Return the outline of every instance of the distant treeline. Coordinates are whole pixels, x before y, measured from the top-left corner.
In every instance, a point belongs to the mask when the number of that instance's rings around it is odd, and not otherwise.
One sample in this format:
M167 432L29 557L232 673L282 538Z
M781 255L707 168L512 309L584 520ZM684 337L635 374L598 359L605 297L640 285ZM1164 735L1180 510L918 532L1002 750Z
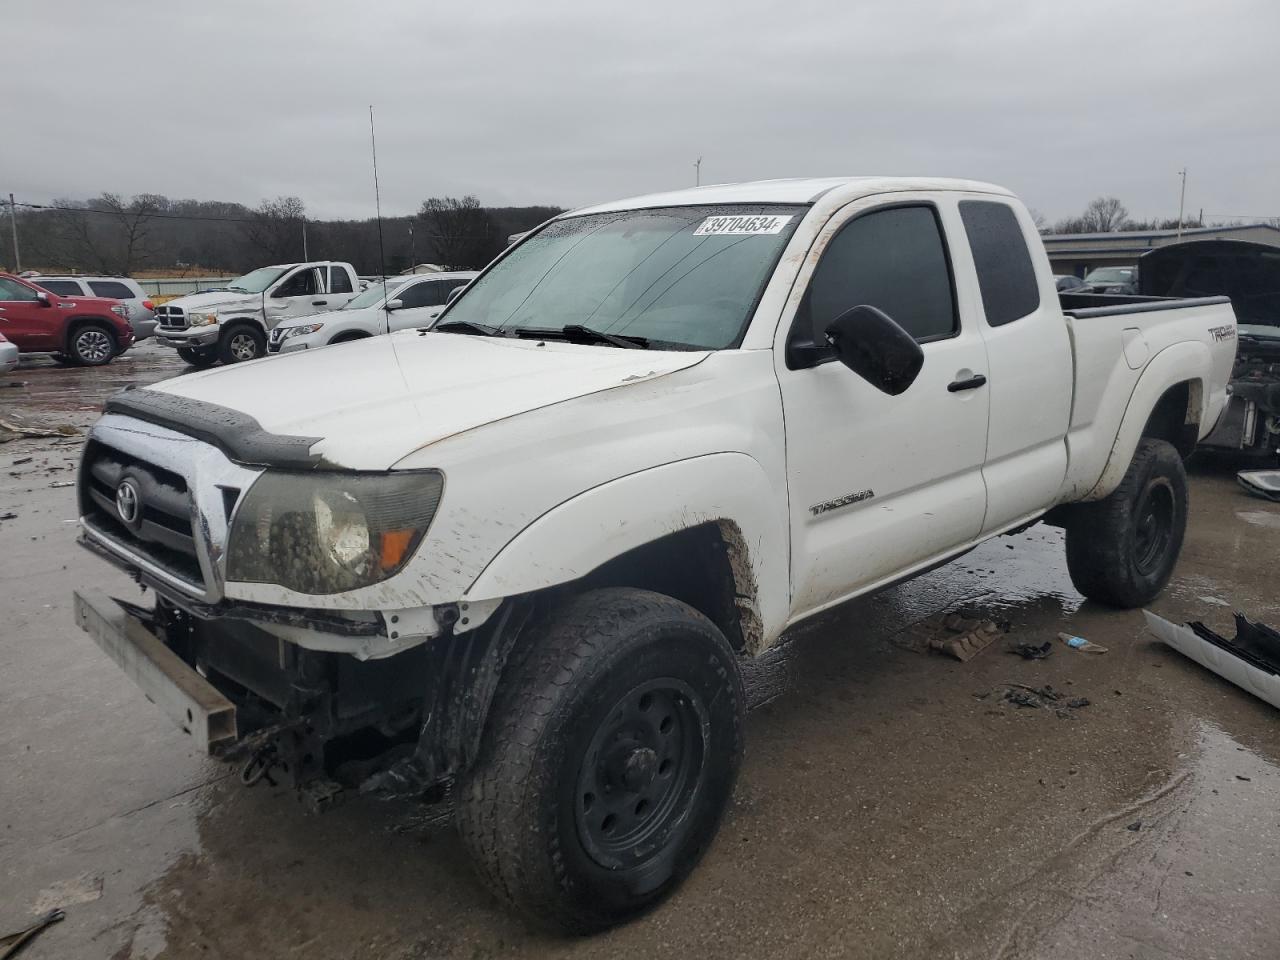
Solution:
M194 274L204 272L243 272L265 264L298 261L305 258L350 261L362 275L378 273L383 262L388 273L400 272L416 263L433 263L460 269L482 267L504 248L509 235L528 230L563 211L556 207L483 207L475 197L427 199L415 216L384 218L380 246L377 220L314 220L306 217L305 204L297 197L279 197L252 208L236 203L173 199L148 193L127 199L115 194L105 194L90 200L58 200L46 205L18 203L16 210L22 268L50 272L86 272L122 275L158 270ZM0 264L11 271L16 265L8 223L0 233Z

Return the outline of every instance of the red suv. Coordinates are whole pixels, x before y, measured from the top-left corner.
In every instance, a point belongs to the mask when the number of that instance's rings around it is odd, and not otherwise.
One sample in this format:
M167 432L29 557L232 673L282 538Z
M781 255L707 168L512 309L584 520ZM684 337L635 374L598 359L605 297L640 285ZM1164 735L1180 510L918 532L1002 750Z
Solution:
M52 353L61 361L86 365L100 365L108 363L132 344L135 335L127 317L127 309L117 301L103 298L63 297L43 290L12 275L0 273L0 331L24 353Z

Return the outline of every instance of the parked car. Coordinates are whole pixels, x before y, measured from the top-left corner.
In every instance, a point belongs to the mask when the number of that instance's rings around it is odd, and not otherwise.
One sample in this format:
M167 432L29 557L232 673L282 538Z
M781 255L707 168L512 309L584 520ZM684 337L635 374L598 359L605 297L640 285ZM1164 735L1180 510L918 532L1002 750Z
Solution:
M127 308L117 301L99 298L60 296L9 274L0 274L0 331L24 353L51 353L61 362L94 366L108 363L133 343L134 331L127 318Z
M131 278L107 276L54 276L38 275L29 279L44 289L63 297L84 297L114 299L124 304L128 311L128 319L133 327L135 344L154 335L157 324L154 314L154 305L140 285Z
M388 278L375 283L340 310L279 323L270 333L268 351L274 353L288 353L356 340L406 329L427 326L440 314L454 290L465 285L478 274L473 271Z
M364 289L353 267L348 263L317 261L262 267L229 283L225 290L201 293L178 298L156 308L159 325L156 342L176 349L184 362L204 368L220 360L227 365L265 356L269 332L282 321L339 309Z
M1131 295L1138 293L1139 274L1137 266L1120 266L1118 267L1103 267L1088 271L1083 279L1084 292Z
M1078 290L1084 287L1084 281L1080 278L1073 275L1054 275L1054 280L1056 288L1059 292L1066 292L1074 290Z
M19 351L17 346L5 338L3 334L0 334L0 373L7 373L15 369L19 361Z
M1003 188L967 181L867 177L720 185L609 203L556 217L498 257L424 333L406 331L292 359L170 380L114 395L85 445L78 494L84 543L153 590L152 612L81 594L76 618L180 724L216 755L248 757L254 777L277 768L317 807L348 789L414 797L452 783L458 829L481 874L500 898L539 920L575 932L598 930L637 915L674 890L708 848L730 799L742 755L745 703L738 660L767 652L789 628L839 603L900 581L1039 520L1066 527L1067 572L1085 597L1119 608L1141 607L1161 593L1177 562L1189 510L1183 459L1224 409L1237 324L1225 297L1063 311L1036 226L1023 204Z

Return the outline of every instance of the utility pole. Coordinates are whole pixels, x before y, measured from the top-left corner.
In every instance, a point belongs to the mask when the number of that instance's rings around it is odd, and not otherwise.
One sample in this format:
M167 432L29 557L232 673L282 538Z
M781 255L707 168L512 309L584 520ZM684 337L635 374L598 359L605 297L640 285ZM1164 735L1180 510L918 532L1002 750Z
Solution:
M417 274L416 252L413 225L411 219L408 225L409 238L411 254L411 266L413 274Z
M1177 234L1176 240L1181 241L1182 236L1184 211L1185 203L1185 193L1187 170L1185 167L1180 171L1181 183L1181 190Z
M700 186L700 169L703 157L699 156L694 164L695 168L695 186Z
M12 239L15 260L14 269L14 274L20 274L22 271L16 222L16 205L13 193L9 193Z
M308 249L306 223L307 223L306 218L304 215L301 222L302 235L303 257L304 262L309 260Z

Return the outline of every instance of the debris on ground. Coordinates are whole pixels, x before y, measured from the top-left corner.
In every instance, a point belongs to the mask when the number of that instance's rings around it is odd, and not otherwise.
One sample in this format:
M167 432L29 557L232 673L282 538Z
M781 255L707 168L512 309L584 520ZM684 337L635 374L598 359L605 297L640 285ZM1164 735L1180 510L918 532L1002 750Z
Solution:
M13 461L12 466L17 466L33 462L33 457L28 456L26 457L19 458Z
M89 903L100 899L103 893L104 881L100 874L84 873L72 878L55 883L40 892L37 896L32 907L32 913L42 913L75 905Z
M1141 830L1143 824L1141 820L1137 820L1127 825L1126 830L1134 832L1137 832Z
M1232 639L1225 638L1198 621L1179 626L1144 610L1148 627L1161 641L1237 686L1280 709L1280 632L1264 624L1248 620L1242 613L1235 613L1236 636Z
M52 425L28 423L25 418L15 412L7 412L0 420L0 443L21 438L40 438L80 436L80 430L69 424L60 424Z
M1069 697L1064 693L1055 689L1049 684L1038 687L1017 683L1006 683L998 698L999 702L1011 704L1018 707L1036 709L1048 709L1054 711L1059 718L1067 718L1071 716L1070 711L1080 709L1091 705L1091 701L1086 697ZM975 695L977 699L986 699L998 691L992 691L983 695Z
M19 518L17 513L10 511L0 515L0 521L11 520Z
M1088 653L1103 654L1108 652L1108 648L1104 646L1090 642L1084 638L1065 633L1059 633L1058 636L1061 641L1071 648Z
M54 488L66 488L75 486L75 481L65 480L50 482L49 487Z
M1005 652L1018 655L1027 660L1038 660L1048 658L1052 653L1052 641L1046 641L1042 644L1020 643L1009 649Z
M1280 503L1280 470L1248 470L1237 473L1237 479L1241 486L1251 493Z
M962 662L970 660L993 642L1005 632L1000 625L991 620L969 618L957 613L949 613L942 618L942 630L930 638L928 644L930 649L949 655Z
M19 952L39 934L52 925L65 919L65 912L61 909L53 909L41 916L32 924L23 930L4 936L0 938L0 960L9 960L17 956Z

